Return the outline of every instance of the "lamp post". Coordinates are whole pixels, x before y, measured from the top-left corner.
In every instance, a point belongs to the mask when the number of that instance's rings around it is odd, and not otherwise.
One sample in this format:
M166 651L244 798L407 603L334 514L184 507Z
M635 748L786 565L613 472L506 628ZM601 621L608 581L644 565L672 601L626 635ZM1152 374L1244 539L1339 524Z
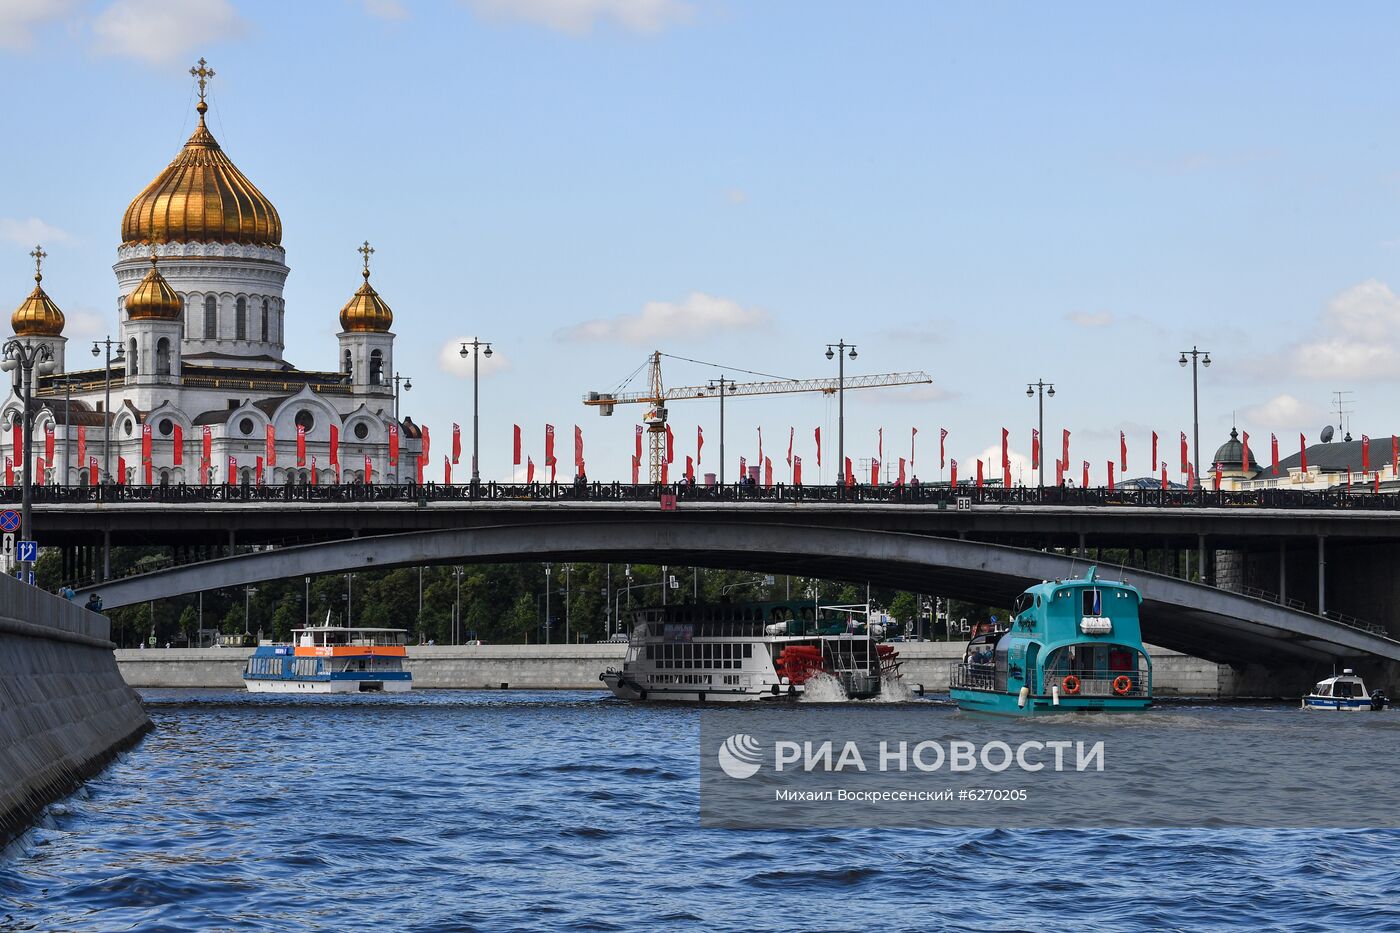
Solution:
M460 356L464 358L471 356L473 361L473 445L471 482L474 487L480 483L479 466L479 358L482 354L489 359L492 355L491 344L474 337L470 343L462 342ZM471 350L469 355L469 345Z
M724 401L727 387L732 389L735 383L722 375L718 380L710 380L708 387L713 390L717 388L719 393L719 435L720 453L719 484L722 488L724 484L725 456L725 414Z
M71 458L71 445L70 434L72 429L71 424L71 389L75 381L71 375L65 374L61 380L65 390L65 411L63 445L63 465L60 475L60 483L64 486L68 485L68 471Z
M550 644L550 594L552 568L551 564L546 563L544 569L546 579L545 594L546 598L545 605L545 617L544 621L546 644Z
M21 535L23 540L32 540L31 437L32 422L31 409L34 370L36 366L41 374L52 372L55 367L52 347L48 343L28 344L12 338L3 345L3 361L0 366L5 371L20 370L20 388L22 396L21 431L21 441L23 446L22 473L22 514Z
M1203 351L1194 346L1188 351L1182 351L1178 363L1184 368L1187 364L1189 355L1192 373L1193 415L1193 462L1195 474L1199 482L1200 472L1199 449L1198 371L1198 358L1200 366L1209 367L1211 363L1209 351Z
M404 391L412 390L411 377L406 377L396 372L392 378L394 386L394 416L396 424L399 420L400 416L400 383L402 382L402 387Z
M103 341L94 341L91 351L92 355L99 356L101 352L101 347L105 347L106 354L104 371L105 392L103 448L103 482L110 482L110 446L111 420L111 367L113 362L124 363L124 355L120 339L114 340L109 335ZM117 350L113 355L114 344Z
M1038 482L1040 487L1044 488L1044 457L1045 443L1044 420L1044 400L1047 395L1053 399L1055 392L1053 384L1045 383L1042 379L1028 385L1026 392L1028 398L1039 394L1039 415L1038 428L1039 448L1038 465L1039 469Z
M844 373L845 351L849 350L849 357L852 361L857 358L856 345L848 345L841 340L834 344L827 344L826 356L829 361L834 357L838 360L838 457L839 485L844 486L846 481L844 450Z

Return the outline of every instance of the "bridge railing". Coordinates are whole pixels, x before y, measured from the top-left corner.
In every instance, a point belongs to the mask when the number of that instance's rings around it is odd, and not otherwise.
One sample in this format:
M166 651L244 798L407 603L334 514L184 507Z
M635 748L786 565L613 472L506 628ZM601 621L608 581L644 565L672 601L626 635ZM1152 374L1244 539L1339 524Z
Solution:
M1270 489L1234 491L1139 488L983 487L941 484L866 486L770 486L603 483L489 483L460 485L428 484L334 484L104 485L94 486L34 485L32 489L35 504L132 503L258 503L281 502L336 503L402 503L421 506L433 502L485 501L494 502L521 501L657 502L663 494L674 496L679 503L762 502L908 505L952 509L999 505L1101 507L1400 510L1400 493L1347 490L1343 487L1315 490ZM20 488L0 486L0 506L20 502Z

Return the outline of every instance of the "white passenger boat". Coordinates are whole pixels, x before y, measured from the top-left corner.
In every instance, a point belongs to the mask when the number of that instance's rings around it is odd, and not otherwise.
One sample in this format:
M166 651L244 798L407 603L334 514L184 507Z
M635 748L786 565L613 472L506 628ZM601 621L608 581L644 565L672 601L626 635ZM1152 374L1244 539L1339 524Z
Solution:
M1378 689L1368 693L1363 680L1350 669L1344 669L1342 674L1332 676L1317 683L1313 692L1303 699L1301 708L1315 710L1344 711L1360 711L1383 710L1388 703L1387 697Z
M406 692L411 689L412 675L402 667L406 654L406 629L351 628L327 625L293 630L293 644L262 644L257 647L245 666L243 678L249 692L286 693L321 693Z
M624 667L606 671L599 678L621 699L696 702L734 702L799 697L824 686L832 699L878 696L898 674L899 661L894 647L879 643L884 627L870 621L863 607L822 607L800 602L668 606L635 611Z

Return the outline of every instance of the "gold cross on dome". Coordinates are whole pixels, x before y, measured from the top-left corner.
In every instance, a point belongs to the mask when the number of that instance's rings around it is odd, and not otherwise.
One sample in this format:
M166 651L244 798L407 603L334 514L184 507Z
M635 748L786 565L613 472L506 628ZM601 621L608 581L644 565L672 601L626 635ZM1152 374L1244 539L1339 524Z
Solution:
M48 255L39 244L35 247L29 254L35 261L36 270L35 275L36 281L41 280L41 268L42 262Z
M366 279L369 277L369 265L370 257L375 251L366 239L361 247L357 248L357 252L363 254L364 262L363 274Z
M192 67L189 73L193 76L197 77L199 88L199 97L201 102L205 101L206 91L206 85L208 80L215 76L215 70L206 67L207 63L202 56L196 67Z

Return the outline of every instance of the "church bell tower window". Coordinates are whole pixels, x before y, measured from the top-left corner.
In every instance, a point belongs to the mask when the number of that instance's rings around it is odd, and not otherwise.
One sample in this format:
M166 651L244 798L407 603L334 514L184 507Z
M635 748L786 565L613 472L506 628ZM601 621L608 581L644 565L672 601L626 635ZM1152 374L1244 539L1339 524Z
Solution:
M166 338L162 338L157 342L156 353L156 369L155 371L157 375L168 376L171 372L170 349L170 341Z
M262 342L268 342L269 338L269 320L270 308L268 299L264 298L262 302L261 313L261 338Z
M204 305L204 339L209 340L216 339L218 335L217 318L217 300L214 295L205 296Z
M372 385L379 385L382 383L383 369L383 355L381 351L376 349L371 352L370 359L370 364L369 383Z
M245 298L239 297L236 301L235 324L235 339L240 340L248 340L247 315L247 302Z

